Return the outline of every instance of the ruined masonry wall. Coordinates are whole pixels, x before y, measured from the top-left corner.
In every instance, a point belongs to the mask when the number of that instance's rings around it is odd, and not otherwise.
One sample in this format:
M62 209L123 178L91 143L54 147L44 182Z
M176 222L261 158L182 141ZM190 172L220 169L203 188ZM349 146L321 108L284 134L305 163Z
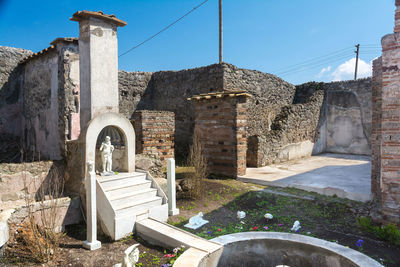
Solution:
M136 154L152 155L160 159L164 166L166 166L166 158L174 158L174 145L175 123L174 112L141 110L134 113L134 126L136 137Z
M59 132L60 140L62 140L62 144L60 145L61 153L65 156L65 142L68 140L75 140L79 137L80 131L80 99L79 70L79 53L77 43L61 43L58 45L59 69L59 95L61 96L59 100Z
M280 112L276 117L271 126L271 130L264 135L254 136L249 137L248 141L247 162L248 166L259 167L275 163L283 162L311 155L313 150L316 131L319 121L319 116L324 97L324 92L320 90L315 92L306 103L288 105L282 108Z
M292 104L295 92L295 87L291 84L274 75L268 73L264 73L256 70L241 69L231 64L223 63L223 76L224 90L243 90L251 94L253 96L247 100L247 123L248 123L246 131L248 136L258 135L262 135L271 130L271 126L282 107Z
M5 163L0 163L0 206L2 201L12 201L20 199L23 200L25 197L25 186L30 194L35 194L39 189L42 184L46 179L52 169L59 165L59 163L55 163L51 161L42 161L38 162L26 163L21 164Z
M22 80L23 66L18 66L19 60L33 53L31 51L10 47L0 46L0 136L8 135L22 137L21 119L22 107L22 88L23 78Z
M194 109L191 103L186 99L196 94L213 92L214 91L221 91L223 87L223 68L218 64L208 66L199 68L177 71L165 71L157 72L153 74L149 83L149 89L146 91L142 100L144 102L151 103L151 110L161 110L170 111L175 113L175 140L177 149L175 154L187 154L190 143L191 145L194 126Z
M119 112L129 119L133 119L133 113L138 109L142 110L151 109L151 99L144 99L144 97L146 90L149 90L149 83L153 73L149 72L126 72L121 70L118 72L119 82Z

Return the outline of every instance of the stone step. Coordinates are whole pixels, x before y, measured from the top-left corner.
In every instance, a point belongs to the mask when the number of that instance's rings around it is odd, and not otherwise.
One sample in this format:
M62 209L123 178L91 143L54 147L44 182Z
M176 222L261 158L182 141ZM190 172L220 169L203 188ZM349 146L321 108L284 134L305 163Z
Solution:
M126 182L128 180L133 180L131 179L138 180L145 180L146 178L146 174L144 173L122 173L124 174L120 174L111 176L97 176L97 179L100 183L105 185L111 183L117 184Z
M133 180L129 180L125 182L126 183L115 185L112 184L108 185L102 185L103 188L108 198L113 198L119 195L128 193L140 190L151 188L151 181L147 180L138 180L140 181Z
M114 207L116 215L116 217L125 215L128 213L137 214L137 213L142 211L153 207L160 206L162 203L162 198L157 196L149 198L144 199L134 202L126 202Z
M204 239L197 236L188 232L182 230L171 225L149 218L136 222L136 230L137 234L145 240L152 244L159 245L169 248L174 248L183 245L187 248L191 247L199 249L211 253L221 248L221 245Z
M118 206L125 202L134 202L138 201L142 199L147 199L156 196L157 192L157 189L153 188L148 188L141 190L137 190L129 192L122 194L112 196L114 197L109 197L109 201L110 200L112 205L114 206Z

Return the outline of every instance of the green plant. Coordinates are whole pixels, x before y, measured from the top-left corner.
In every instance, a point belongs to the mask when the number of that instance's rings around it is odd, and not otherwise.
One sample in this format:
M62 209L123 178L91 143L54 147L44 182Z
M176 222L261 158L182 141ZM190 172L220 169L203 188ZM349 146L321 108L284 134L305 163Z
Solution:
M393 224L382 225L382 226L373 225L370 218L366 217L362 216L364 217L357 218L357 223L363 231L369 232L380 239L384 240L396 245L400 245L400 231L398 227Z
M172 265L173 265L176 260L184 251L185 246L181 245L180 247L177 247L173 249L173 254L165 254L164 257L167 258L168 258L168 263ZM163 252L166 253L166 251ZM164 266L166 266L165 264Z

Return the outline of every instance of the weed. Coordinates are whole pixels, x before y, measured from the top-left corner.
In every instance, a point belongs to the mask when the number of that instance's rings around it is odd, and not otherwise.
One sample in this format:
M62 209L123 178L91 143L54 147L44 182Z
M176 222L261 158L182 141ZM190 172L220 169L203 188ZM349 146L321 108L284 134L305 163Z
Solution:
M394 225L389 223L389 224L380 227L376 225L373 225L370 218L366 217L362 216L364 217L357 218L357 223L363 231L369 232L380 239L387 241L395 245L400 245L400 230Z
M63 234L59 232L58 226L59 216L59 198L62 196L64 183L63 178L63 169L56 167L51 170L43 181L40 187L36 184L36 180L33 181L33 188L38 188L34 199L28 190L32 185L28 184L25 175L23 178L25 194L25 201L28 213L27 222L20 225L20 226L17 230L19 233L17 240L24 244L31 257L36 261L42 263L47 262L56 256L59 248L59 241Z
M193 142L190 148L189 156L188 165L193 167L193 173L190 173L190 176L185 178L189 179L191 185L188 192L190 198L194 199L198 199L201 195L203 186L203 180L207 175L207 162L203 151L204 149L196 133L193 138Z

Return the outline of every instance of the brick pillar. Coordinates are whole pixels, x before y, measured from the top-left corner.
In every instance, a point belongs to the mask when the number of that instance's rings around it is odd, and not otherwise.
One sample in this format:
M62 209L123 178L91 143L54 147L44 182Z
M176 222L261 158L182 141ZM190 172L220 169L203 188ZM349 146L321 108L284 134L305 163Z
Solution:
M213 93L202 95L194 96L188 99L194 101L195 115L195 133L199 139L204 148L204 155L207 160L208 166L208 173L216 175L221 175L235 178L239 175L244 175L246 171L246 152L247 148L246 129L247 122L246 113L246 100L249 95L241 91L237 92L229 92Z
M396 7L395 16L395 24L394 33L399 33L400 31L400 0L396 0L395 3Z
M400 40L400 1L396 0L395 33L387 35L382 38L382 46L381 69L380 66L380 59L375 60L373 78L375 83L373 89L373 116L374 120L373 125L374 132L373 137L374 140L372 158L372 190L378 202L383 221L388 221L400 224L400 68L400 44L398 40ZM379 85L381 78L381 87Z
M372 130L371 145L372 149L371 180L371 190L376 200L381 204L381 184L380 180L381 166L381 147L382 143L381 140L382 106L382 59L381 57L373 61L372 93Z
M153 155L160 159L165 167L167 158L174 158L174 145L175 123L175 115L173 112L165 111L159 111L141 110L134 113L134 125L136 137L136 153L148 155Z

